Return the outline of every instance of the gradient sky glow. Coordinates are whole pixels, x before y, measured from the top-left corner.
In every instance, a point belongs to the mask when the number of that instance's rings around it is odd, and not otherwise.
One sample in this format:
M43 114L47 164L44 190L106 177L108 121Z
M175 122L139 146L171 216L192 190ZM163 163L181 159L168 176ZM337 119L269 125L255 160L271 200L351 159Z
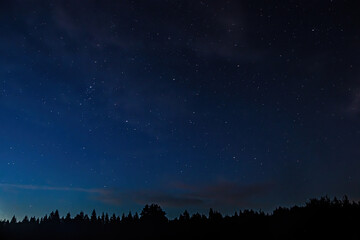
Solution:
M144 1L62 1L2 0L0 7L0 219L28 215L41 216L58 208L61 214L95 210L119 213L140 210L145 203L155 202L163 206L171 218L185 209L204 212L210 207L226 212L246 208L270 210L279 205L299 204L311 197L348 195L352 199L360 200L360 25L359 4L357 0L281 1L258 0L198 1Z

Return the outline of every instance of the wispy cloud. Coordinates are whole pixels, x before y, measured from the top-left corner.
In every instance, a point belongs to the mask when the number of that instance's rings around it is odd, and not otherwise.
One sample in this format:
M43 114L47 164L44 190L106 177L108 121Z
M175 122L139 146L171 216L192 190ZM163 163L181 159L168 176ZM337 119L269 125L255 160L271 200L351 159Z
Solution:
M150 203L156 203L166 207L219 207L246 207L251 204L254 197L258 197L267 193L271 190L273 185L268 183L248 185L242 185L232 182L219 182L214 184L202 185L173 184L170 188L159 190L138 190L126 192L120 190L112 189L87 188L71 187L57 187L45 185L33 185L0 183L0 188L5 190L16 189L40 191L53 191L76 192L81 192L90 194L91 199L110 205L120 205L137 204L142 205Z
M105 189L92 188L88 188L68 187L56 187L44 185L36 185L16 184L0 183L0 188L5 189L14 189L33 190L53 191L70 191L79 192L90 193L101 194L105 194L109 191Z
M348 107L348 112L353 113L351 114L356 114L360 112L360 89L357 89L354 94L352 98L351 104Z
M127 192L113 191L103 194L95 196L97 200L106 204L115 205L124 205L132 203L135 203L140 205L144 205L150 203L156 203L162 206L167 207L176 207L195 206L199 206L204 205L204 200L198 197L194 197L189 195L172 193L169 191L165 191L161 192L159 191L137 190L139 191Z
M213 207L217 206L219 207L230 206L245 207L252 203L253 198L261 196L269 192L272 188L273 184L268 183L248 185L242 185L232 182L219 182L219 183L204 185L195 185L177 184L168 189L160 191L154 191L142 190L130 192L123 192L111 191L97 196L97 200L108 204L119 205L130 203L136 203L141 205L149 203L157 203L166 207Z

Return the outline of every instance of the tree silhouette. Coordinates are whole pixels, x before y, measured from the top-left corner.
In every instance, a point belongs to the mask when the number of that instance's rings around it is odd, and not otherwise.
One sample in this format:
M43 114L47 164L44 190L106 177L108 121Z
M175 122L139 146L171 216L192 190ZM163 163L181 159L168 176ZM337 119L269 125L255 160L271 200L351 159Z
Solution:
M123 213L121 217L121 222L123 223L127 222L126 221L125 213Z
M11 220L10 223L13 224L17 223L17 219L16 219L15 215L14 215Z
M137 211L134 215L133 220L134 223L138 223L140 219L138 214Z
M186 210L183 212L184 213L179 216L179 220L183 222L188 222L190 220L190 216L187 210Z
M67 213L64 221L67 223L70 223L71 221L71 214L69 213Z
M25 224L29 223L28 215L27 217L26 215L22 221L22 223L26 223Z
M51 212L49 216L48 220L50 223L54 223L55 224L60 222L60 216L58 210L54 211L56 212Z
M94 209L91 214L91 219L90 219L92 223L97 223L97 217L95 209Z
M138 213L133 214L130 212L122 217L112 214L110 219L106 212L97 217L96 210L92 211L90 217L82 211L73 218L68 212L65 217L60 217L57 210L41 218L30 217L25 216L19 223L14 215L10 220L0 221L0 240L25 239L29 240L66 239L94 240L99 239L172 239L176 240L185 239L231 239L235 236L246 239L311 239L315 238L322 239L360 239L360 234L358 230L360 215L360 203L350 201L347 197L331 199L326 196L319 199L310 199L304 206L294 206L290 208L279 207L271 213L266 213L262 211L246 210L236 212L231 216L223 216L220 212L210 209L207 218L204 214L196 213L191 216L186 209L179 217L173 220L168 220L165 213L160 206L155 204L147 205L143 208L139 217Z
M100 220L101 224L105 224L105 214L106 213L102 212L101 219Z
M209 213L209 220L215 222L221 221L222 217L221 213L218 212L213 210L214 209L210 208Z
M104 224L108 224L109 222L109 216L107 212L105 215Z
M166 223L168 219L166 217L166 213L162 210L160 206L156 204L151 204L150 206L148 205L145 206L142 211L140 215L140 220L143 222L156 224L159 223Z
M111 224L115 224L117 220L116 214L114 212L110 219L110 222Z
M30 220L30 224L37 224L38 222L38 221L35 217L31 217Z
M80 223L84 221L84 216L85 218L84 214L85 213L81 211L80 213L75 216L74 221L78 223Z

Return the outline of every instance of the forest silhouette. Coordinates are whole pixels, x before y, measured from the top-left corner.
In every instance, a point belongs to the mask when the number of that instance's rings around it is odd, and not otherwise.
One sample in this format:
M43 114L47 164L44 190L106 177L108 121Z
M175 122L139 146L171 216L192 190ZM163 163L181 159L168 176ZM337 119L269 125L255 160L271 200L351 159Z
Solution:
M10 220L4 220L0 222L0 239L310 239L360 239L360 202L351 201L345 196L340 200L336 198L332 199L325 197L318 199L311 199L303 206L296 206L289 208L279 207L271 213L265 213L261 211L246 210L237 212L230 216L223 216L220 212L210 209L207 215L196 213L191 215L186 211L176 218L169 220L161 207L156 204L146 205L140 214L124 213L121 217L114 214L110 215L106 213L97 214L94 209L89 216L81 212L73 217L69 213L62 217L57 210L41 218L29 217L25 216L21 221L17 220L15 216Z

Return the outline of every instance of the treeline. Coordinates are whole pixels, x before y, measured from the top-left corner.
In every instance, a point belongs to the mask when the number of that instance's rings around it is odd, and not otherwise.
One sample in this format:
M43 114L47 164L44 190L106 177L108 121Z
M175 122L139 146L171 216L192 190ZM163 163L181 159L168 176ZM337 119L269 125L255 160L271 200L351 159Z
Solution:
M327 196L319 199L312 199L303 206L296 206L289 208L279 207L271 213L265 213L261 211L246 210L237 212L230 216L224 216L219 212L210 209L208 215L196 213L191 215L186 211L173 220L169 220L161 207L155 204L145 206L140 214L136 213L121 214L122 216L104 213L98 215L94 209L90 216L82 212L72 217L69 212L66 216L61 217L57 210L41 218L29 217L25 216L20 222L14 217L10 220L4 220L0 222L0 239L146 239L212 239L247 238L258 239L262 238L277 239L332 238L360 239L360 202L350 202L346 196L341 200L335 198L331 200Z

